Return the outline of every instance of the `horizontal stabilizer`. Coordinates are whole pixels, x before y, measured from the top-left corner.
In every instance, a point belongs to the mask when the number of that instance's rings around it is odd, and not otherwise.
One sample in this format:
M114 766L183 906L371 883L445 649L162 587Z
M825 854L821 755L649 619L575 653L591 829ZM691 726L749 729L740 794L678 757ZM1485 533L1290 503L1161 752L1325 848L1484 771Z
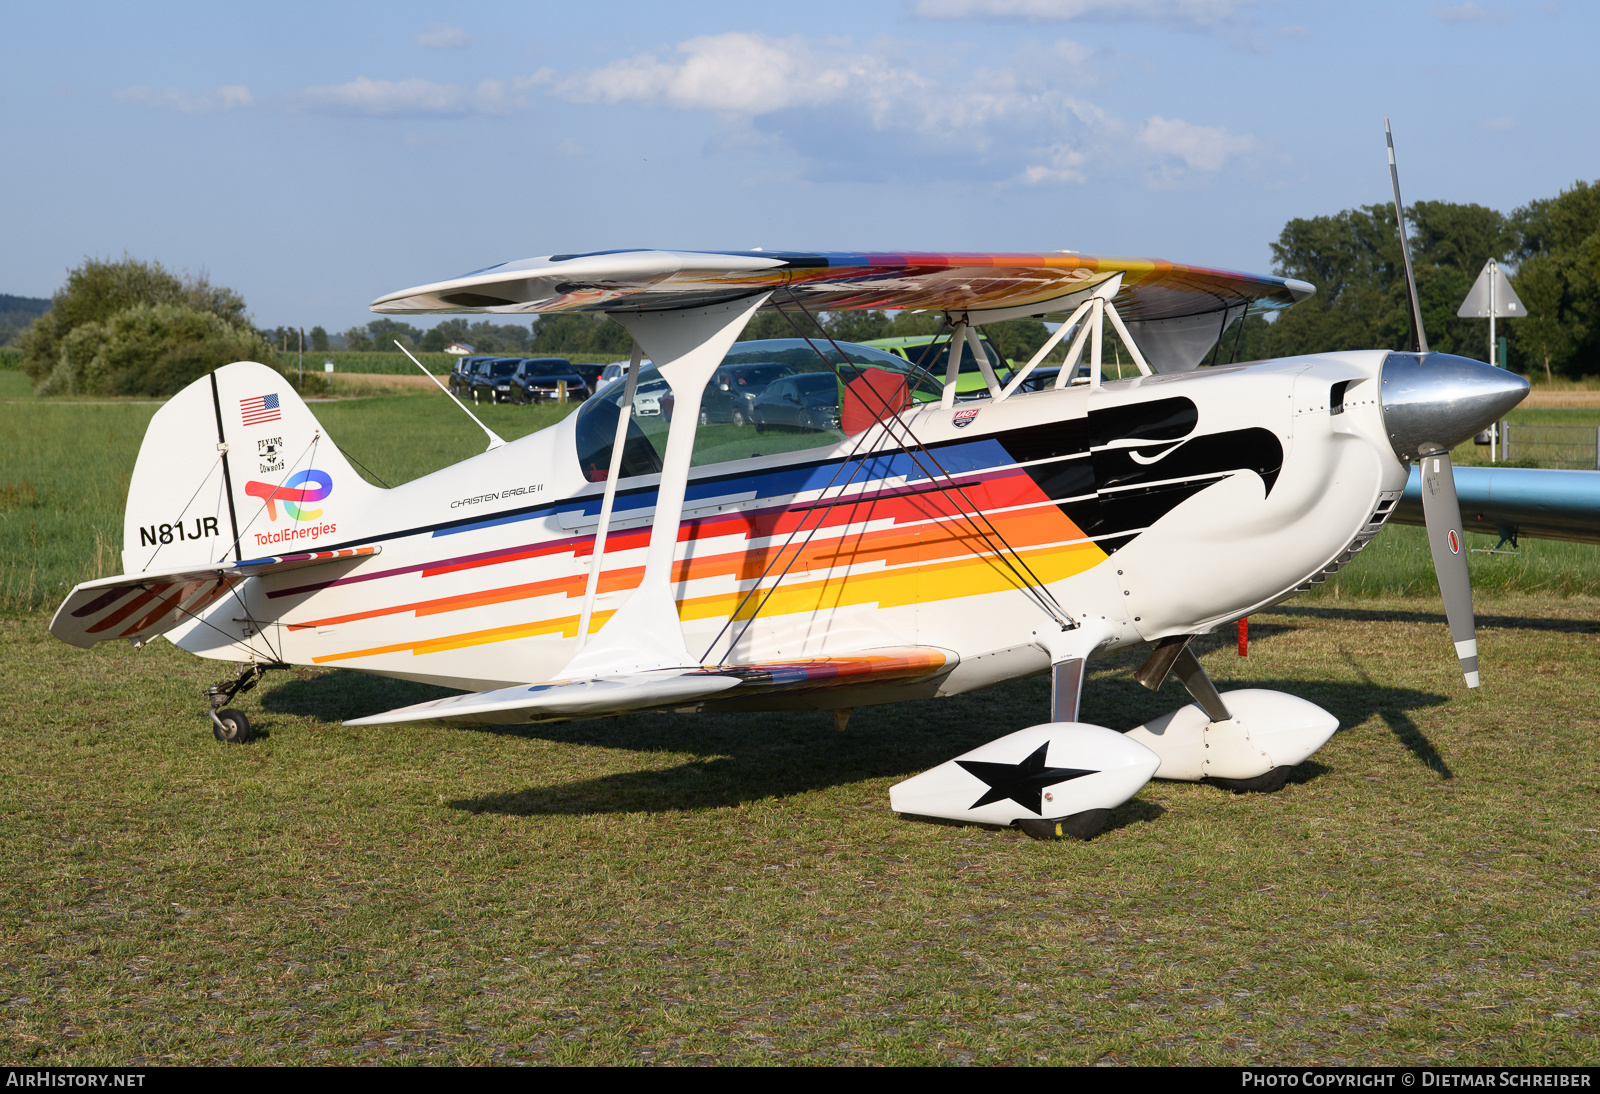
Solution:
M439 720L465 724L508 724L590 717L676 708L716 698L731 698L778 691L804 691L907 681L932 676L953 668L958 658L948 651L924 647L895 647L842 656L758 662L709 668L698 667L530 684L449 697L345 722L351 726L389 725L422 720Z
M49 627L52 634L64 641L84 649L109 639L149 640L199 614L245 578L377 555L382 549L377 545L333 551L319 551L264 557L208 567L188 566L101 579L77 585L59 607Z

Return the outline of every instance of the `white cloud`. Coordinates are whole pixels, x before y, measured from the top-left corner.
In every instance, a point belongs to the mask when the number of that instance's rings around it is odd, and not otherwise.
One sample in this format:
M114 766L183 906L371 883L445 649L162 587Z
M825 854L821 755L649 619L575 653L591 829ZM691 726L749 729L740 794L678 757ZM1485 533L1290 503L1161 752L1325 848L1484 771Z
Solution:
M548 80L548 74L542 71L531 76L512 80L484 79L474 87L436 83L416 78L395 81L370 79L364 76L340 85L305 88L296 98L298 107L306 111L377 116L394 115L418 116L505 115L531 106L526 91Z
M450 49L465 48L471 44L471 40L464 29L441 23L434 23L416 36L415 43L420 46L435 49Z
M1253 137L1233 135L1223 128L1199 126L1177 119L1170 120L1154 115L1137 134L1139 143L1162 156L1180 160L1191 169L1212 172L1220 170L1229 159L1252 150L1256 144Z
M714 113L722 123L714 147L725 149L750 144L786 145L810 166L803 172L814 177L883 180L906 177L1055 184L1080 183L1093 176L1143 169L1152 181L1164 185L1213 173L1255 146L1255 139L1175 119L1152 118L1141 127L1130 126L1082 95L1093 84L1096 53L1072 41L1028 45L996 68L973 68L958 56L907 56L892 42L864 50L838 40L821 42L733 32L685 40L672 54L641 54L554 81L553 92L571 101Z
M1087 161L1087 155L1064 145L1049 149L1048 163L1027 165L1023 171L1023 180L1029 184L1052 183L1070 183L1087 181L1087 175L1083 169Z
M152 109L167 110L190 114L202 114L254 106L254 100L247 87L240 85L223 86L196 95L174 88L154 88L144 85L136 85L115 93L117 100L138 104Z
M917 0L914 10L920 17L934 19L1009 19L1033 21L1132 21L1182 24L1197 27L1207 27L1229 20L1242 8L1254 6L1257 0Z
M820 56L802 38L770 39L757 33L733 32L687 40L676 48L680 58L664 61L646 53L579 75L560 86L560 93L575 101L615 103L630 101L676 108L756 115L798 106L814 106L832 102L872 78L862 61L842 56Z
M1480 123L1482 128L1491 131L1508 131L1515 127L1517 119L1515 114L1507 114L1483 119Z

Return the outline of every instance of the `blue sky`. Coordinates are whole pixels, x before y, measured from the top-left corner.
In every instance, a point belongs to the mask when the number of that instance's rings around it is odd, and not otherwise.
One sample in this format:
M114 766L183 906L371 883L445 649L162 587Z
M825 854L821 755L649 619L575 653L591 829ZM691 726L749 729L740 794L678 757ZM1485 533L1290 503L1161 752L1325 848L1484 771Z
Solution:
M381 293L514 258L613 247L982 250L1078 249L1264 271L1285 220L1388 199L1382 118L1393 117L1406 198L1475 202L1506 210L1600 174L1592 52L1600 37L1600 5L1576 2L1293 3L1286 0L894 0L789 4L390 3L6 5L0 23L9 49L0 77L0 110L7 138L0 292L47 296L85 255L131 255L209 275L243 292L258 323L344 328L371 319L365 304Z

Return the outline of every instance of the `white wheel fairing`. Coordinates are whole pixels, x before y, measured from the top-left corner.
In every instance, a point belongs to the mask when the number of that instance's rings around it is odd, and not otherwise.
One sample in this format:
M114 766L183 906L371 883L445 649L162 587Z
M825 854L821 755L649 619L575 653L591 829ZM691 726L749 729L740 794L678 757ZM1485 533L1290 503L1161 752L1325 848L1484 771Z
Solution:
M1160 764L1160 757L1138 742L1104 727L1080 723L1048 723L1014 732L895 785L890 791L891 806L896 812L984 824L1008 825L1023 819L1057 819L1089 810L1113 808L1128 800L1146 783Z
M1225 722L1212 722L1198 705L1190 704L1128 731L1125 736L1155 752L1161 761L1153 777L1181 781L1197 781L1203 778L1250 779L1278 767L1294 766L1304 761L1326 743L1338 728L1338 719L1315 704L1287 693L1261 689L1243 689L1221 694L1233 718Z

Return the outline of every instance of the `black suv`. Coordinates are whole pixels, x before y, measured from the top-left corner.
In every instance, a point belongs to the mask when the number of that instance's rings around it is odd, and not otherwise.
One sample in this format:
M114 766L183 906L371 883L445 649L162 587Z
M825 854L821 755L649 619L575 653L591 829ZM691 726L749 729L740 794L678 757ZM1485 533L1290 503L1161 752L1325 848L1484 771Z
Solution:
M465 389L475 403L488 402L509 402L513 400L515 389L513 379L521 362L520 358L502 357L481 357L474 360L472 366L464 372Z
M479 356L463 356L456 359L453 364L447 382L447 386L451 393L464 398L468 393L468 379L474 366L479 362L487 358Z
M586 399L592 390L583 376L564 358L551 357L521 360L511 378L511 399L523 404L557 401L560 393L559 383L565 381L567 402L580 402Z

